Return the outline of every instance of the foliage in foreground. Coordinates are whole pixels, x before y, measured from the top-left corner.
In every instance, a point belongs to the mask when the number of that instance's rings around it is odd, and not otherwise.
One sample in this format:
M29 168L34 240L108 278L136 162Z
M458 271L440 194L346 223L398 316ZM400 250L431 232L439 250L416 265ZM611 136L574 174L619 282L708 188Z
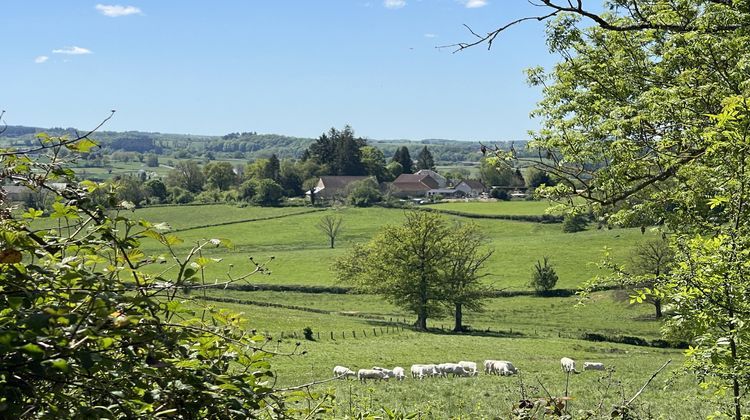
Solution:
M608 2L602 14L585 8L582 2L542 0L543 20L549 21L547 41L551 50L565 58L547 74L540 68L529 71L531 84L543 87L545 95L534 114L543 119L543 127L534 134L530 147L538 152L537 166L555 176L558 185L541 188L545 196L566 201L577 195L586 201L577 212L593 211L602 223L637 227L658 226L676 249L674 268L668 273L659 273L648 293L669 304L674 312L666 331L692 340L687 366L703 378L703 386L733 395L732 418L742 419L744 391L750 386L750 301L749 297L750 239L750 172L750 77L749 32L750 4L743 0L620 0ZM492 42L493 34L483 39Z
M1 180L52 192L56 197L50 217L59 223L55 229L36 229L34 221L44 213L32 208L21 215L11 209L1 195L0 242L0 417L74 418L179 416L185 418L217 418L278 417L289 413L283 393L274 388L268 360L272 353L264 349L269 339L240 328L240 317L229 312L205 308L198 313L187 309L177 297L178 291L200 290L207 283L202 268L219 261L201 256L208 247L227 246L227 241L216 239L198 241L182 256L173 247L182 241L168 232L168 225L128 219L124 211L133 207L132 203L116 201L116 191L105 191L109 207L121 209L111 214L90 199L104 186L89 182L76 183L60 152L66 149L78 154L96 146L86 135L74 138L39 136L40 146L19 150L0 150L2 162ZM236 282L265 269L251 260L243 274L226 273L225 283ZM163 254L145 255L140 246L146 239L163 244ZM158 274L169 271L178 273L169 276ZM163 262L162 271L152 268Z

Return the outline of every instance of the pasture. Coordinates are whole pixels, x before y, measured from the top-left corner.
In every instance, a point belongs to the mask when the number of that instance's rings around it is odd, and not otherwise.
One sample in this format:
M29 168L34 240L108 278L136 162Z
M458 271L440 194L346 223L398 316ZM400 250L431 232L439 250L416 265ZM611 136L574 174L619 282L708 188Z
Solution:
M257 262L275 257L268 267L273 275L260 278L252 278L251 282L290 285L337 285L336 279L329 269L333 261L354 244L366 242L385 224L399 224L403 219L405 210L378 208L343 208L312 212L304 208L281 208L277 209L239 208L223 205L211 206L179 206L137 210L134 216L147 218L154 222L168 221L175 229L200 226L176 233L185 241L176 248L184 253L197 241L204 238L227 238L235 245L233 249L215 251L211 256L223 258L224 264L207 268L207 277L224 278L227 265L232 263L237 271L249 266L248 257L252 256ZM562 232L561 224L546 224L490 219L471 219L454 216L445 216L456 221L476 223L483 229L488 239L488 245L496 251L488 262L486 282L493 288L500 290L526 290L534 264L545 256L549 257L559 276L558 288L575 288L582 282L601 274L595 263L603 258L605 246L610 248L614 258L625 262L633 245L651 234L642 235L639 229L590 230L571 234ZM328 238L315 227L324 214L340 215L344 221L334 249L329 249ZM145 241L145 249L151 252L160 252L158 243ZM269 217L274 210L284 217L262 220Z
M382 225L402 222L404 210L379 208L314 209L301 207L265 208L210 205L156 207L136 210L134 217L170 223L184 242L175 247L183 254L200 239L227 238L235 247L206 250L203 255L221 258L221 263L208 266L204 274L207 282L224 279L231 263L233 276L251 267L248 256L260 262L275 257L267 266L271 274L250 276L247 283L283 286L289 291L212 289L184 295L198 317L202 308L225 309L242 313L245 327L272 337L267 349L285 353L294 350L295 355L274 357L271 362L279 388L332 378L332 366L339 364L353 368L408 366L415 363L435 363L468 360L479 363L488 358L510 360L521 369L521 376L505 377L482 375L469 378L434 378L382 383L336 380L317 385L316 390L335 392L332 416L339 418L366 412L382 415L381 407L422 414L422 418L508 418L511 407L524 393L528 399L564 395L566 379L558 364L561 356L603 362L614 369L611 378L607 372L587 372L569 377L570 411L578 418L580 409L607 412L614 404L632 396L666 360L673 360L637 401L640 414L664 419L705 417L711 410L692 375L677 375L683 358L680 350L587 341L580 339L583 334L638 337L651 341L659 338L661 323L653 318L651 305L629 305L627 291L597 291L586 305L576 309L576 297L539 297L528 294L531 269L536 260L549 256L560 277L557 288L573 289L595 275L605 275L595 265L607 246L615 258L625 262L633 245L651 235L636 229L590 230L572 234L563 233L560 224L552 224L446 216L455 221L478 223L495 252L489 261L485 280L492 289L513 292L512 296L487 299L483 312L466 312L463 323L471 326L471 333L455 334L449 332L453 325L450 313L427 320L431 332L419 333L409 329L415 316L377 296L362 294L306 293L303 286L340 286L330 269L331 263L354 244L368 241ZM450 203L451 209L465 213L542 214L545 203L519 201L498 203ZM315 227L322 215L341 215L344 226L333 250L328 247L328 238ZM152 239L141 240L147 255L165 252ZM303 328L312 329L313 341L303 339Z

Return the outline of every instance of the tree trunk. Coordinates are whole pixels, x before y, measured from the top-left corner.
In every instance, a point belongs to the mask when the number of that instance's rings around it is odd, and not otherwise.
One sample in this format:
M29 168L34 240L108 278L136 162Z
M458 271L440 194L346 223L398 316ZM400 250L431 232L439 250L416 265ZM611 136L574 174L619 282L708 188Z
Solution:
M456 332L462 332L463 330L462 319L462 304L460 303L455 303L455 323L453 331Z
M334 247L335 238L336 237L332 236L330 238L330 248L333 249Z
M663 314L662 313L662 304L661 299L655 299L654 302L655 310L655 314L656 318L661 318Z
M427 313L426 306L422 305L418 310L417 319L414 325L416 329L422 331L426 331L427 329Z

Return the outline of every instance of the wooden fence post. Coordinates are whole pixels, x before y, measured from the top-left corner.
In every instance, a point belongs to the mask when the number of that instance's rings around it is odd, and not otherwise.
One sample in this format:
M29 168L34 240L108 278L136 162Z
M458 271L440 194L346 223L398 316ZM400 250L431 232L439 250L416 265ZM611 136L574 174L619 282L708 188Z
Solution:
M356 338L356 332L354 331L352 331L353 338Z
M331 340L334 340L334 332L332 331L330 332Z

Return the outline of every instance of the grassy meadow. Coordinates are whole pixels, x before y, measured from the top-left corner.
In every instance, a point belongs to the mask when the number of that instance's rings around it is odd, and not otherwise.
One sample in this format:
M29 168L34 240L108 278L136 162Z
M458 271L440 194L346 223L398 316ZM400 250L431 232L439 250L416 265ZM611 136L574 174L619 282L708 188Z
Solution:
M613 372L587 372L569 377L570 409L575 418L583 416L577 410L594 410L604 414L618 402L633 395L664 362L673 360L637 401L639 416L668 419L704 418L714 410L692 376L678 374L683 358L680 350L581 340L583 333L639 337L651 341L660 338L661 322L654 319L650 305L629 305L627 291L595 292L585 306L576 307L577 297L541 297L527 294L487 299L483 311L465 313L464 321L473 331L465 334L450 334L453 320L450 315L428 319L430 333L417 333L409 327L415 316L377 296L362 294L307 293L301 287L296 291L209 289L185 295L196 316L203 310L225 309L242 313L245 327L272 337L265 348L295 355L274 357L271 362L279 388L331 378L333 366L341 364L354 369L376 366L403 366L408 371L411 364L470 360L481 364L485 358L510 360L521 369L521 376L503 377L485 375L469 378L437 378L381 383L336 380L317 385L316 390L335 392L332 417L349 417L360 411L379 414L383 405L405 412L419 412L423 418L506 418L523 393L529 398L564 395L566 379L558 364L561 357L604 362ZM169 223L184 242L175 247L183 255L200 239L227 238L235 247L208 249L202 254L223 259L220 264L209 266L204 273L207 281L226 279L228 268L235 277L252 268L248 258L268 262L269 275L257 274L248 278L247 283L290 286L348 286L337 282L329 266L355 243L368 241L383 225L401 223L405 210L377 208L314 209L302 207L268 208L209 205L153 207L135 210L134 217ZM560 224L552 224L445 216L456 221L477 223L487 235L488 245L496 250L487 265L487 285L498 290L527 292L533 263L548 255L559 276L557 288L575 289L581 282L602 274L595 265L607 246L616 260L625 261L635 243L650 236L637 229L589 230L572 234L563 233ZM453 203L434 206L464 213L534 215L543 214L548 204L539 202L515 201L491 203ZM315 227L322 215L340 215L344 221L334 249L329 248L328 238ZM151 239L142 239L146 254L164 253L160 245ZM313 330L313 341L303 339L303 328ZM170 270L168 263L157 268Z
M209 267L206 274L210 277L224 277L227 264L233 264L235 271L249 266L248 256L260 262L274 256L268 267L273 274L262 278L252 278L251 282L290 285L338 285L333 274L329 269L333 261L354 244L368 241L384 224L399 224L403 219L405 210L377 208L343 208L312 212L304 208L290 208L268 209L250 207L242 208L221 205L217 206L181 206L152 208L137 210L135 215L156 222L166 221L177 230L189 228L176 234L185 241L176 248L184 253L197 241L204 238L227 238L235 245L231 250L219 250L210 255L223 258L225 264ZM489 219L471 219L454 216L445 216L453 220L476 223L483 229L494 252L488 263L488 275L484 280L493 288L503 290L526 290L534 263L548 255L559 276L557 288L575 288L582 282L601 274L595 263L602 259L605 247L610 248L614 258L625 261L633 244L649 235L642 235L638 229L592 230L571 234L562 232L560 224L547 224ZM321 217L326 214L340 215L344 221L334 249L330 249L328 239L316 226ZM152 252L159 252L159 244L146 241L145 248ZM514 209L517 202L485 203L506 205ZM265 220L275 211L286 216Z

